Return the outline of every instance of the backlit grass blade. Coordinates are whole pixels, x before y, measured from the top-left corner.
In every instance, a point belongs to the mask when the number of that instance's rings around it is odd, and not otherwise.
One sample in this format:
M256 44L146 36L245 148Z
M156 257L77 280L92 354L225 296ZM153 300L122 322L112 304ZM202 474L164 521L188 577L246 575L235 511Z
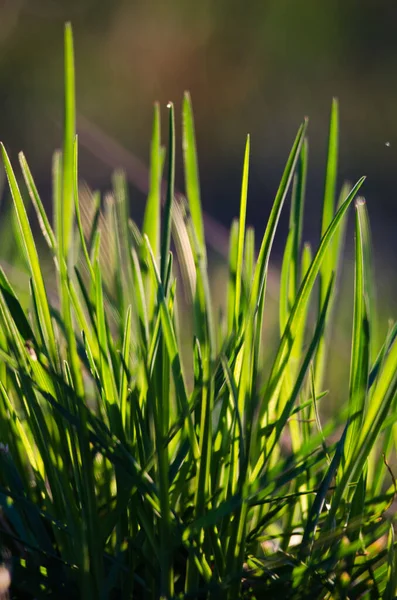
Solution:
M289 156L271 211L259 253L255 270L250 300L251 310L257 307L261 297L264 293L264 289L266 281L269 258L274 237L283 204L290 185L304 139L307 126L306 120L299 129Z
M175 162L175 126L174 107L172 103L168 103L169 115L169 146L168 169L168 180L167 193L164 211L164 224L161 248L161 253L160 270L162 283L165 285L168 258L171 242L171 210L174 199Z
M147 235L155 256L157 260L160 252L160 222L161 200L162 158L160 123L160 108L158 103L155 103L154 108L153 127L151 145L150 176L150 188L145 211L142 233Z
M109 420L112 430L117 436L121 437L121 425L119 407L117 401L117 393L115 380L109 350L106 317L104 308L102 281L99 264L97 261L95 267L96 308L95 308L97 323L97 333L99 345L99 352L100 356L99 360L101 379L103 386L105 407L108 414Z
M371 336L367 305L368 291L368 274L366 270L367 261L364 260L364 254L368 254L369 239L367 233L365 205L360 197L356 202L356 249L353 330L352 337L349 401L349 427L346 440L346 447L347 457L351 452L351 445L354 445L359 433L364 416L369 371L370 343Z
M291 415L302 386L305 379L319 343L326 321L327 312L332 294L333 288L333 279L331 279L327 296L326 296L322 312L319 317L313 336L307 351L304 356L300 370L297 376L289 397L284 406L282 412L277 416L277 420L274 427L274 435L269 436L269 440L271 445L268 455L272 456L273 451L283 431L288 419Z
M338 102L335 97L332 102L329 133L327 164L323 208L321 231L321 237L323 237L331 222L334 216L335 210L335 198L337 177L338 159L339 129L339 115ZM324 261L320 276L321 285L320 298L320 305L327 288L329 275L333 269L332 252Z
M248 134L247 138L245 150L242 181L240 205L239 226L238 232L237 253L236 276L235 301L234 315L235 325L237 329L240 313L241 307L240 307L242 287L242 279L243 261L245 241L246 223L246 216L248 187L249 166L250 146L250 138Z
M25 251L25 255L29 265L33 281L36 291L41 324L46 340L47 349L54 368L58 365L58 353L56 343L45 286L36 247L20 191L9 159L3 144L1 144L1 151L4 165L16 211L18 221L20 236Z
M126 429L128 413L127 408L128 384L128 373L125 371L129 364L129 359L131 340L131 307L128 307L124 333L122 352L122 361L120 367L121 371L120 376L120 384L119 388L120 408L123 428Z
M196 266L190 239L188 225L189 221L188 208L186 204L186 200L182 197L178 197L172 205L172 234L179 266L181 271L182 281L186 297L189 303L193 301L196 291Z
M62 255L66 261L69 257L69 251L72 245L72 228L74 212L74 202L73 198L74 192L74 179L73 175L74 169L73 165L74 161L75 121L75 78L73 37L71 25L68 22L65 26L64 64L65 68L64 111L64 136L62 162L62 201L60 231L59 229L58 236L61 241L61 247Z
M117 284L120 288L119 299L119 309L124 321L127 308L127 298L132 288L132 259L130 249L129 211L128 187L124 172L117 170L113 175L113 184L115 199L114 211L115 215L114 221L117 250L117 269L116 276ZM100 232L99 228L93 229L91 236L92 243L91 252L94 253L94 246ZM95 262L94 258L91 262Z
M374 361L375 354L378 350L378 321L375 282L375 274L374 270L372 246L371 235L371 231L367 205L364 198L359 198L356 200L361 202L359 212L360 220L360 224L363 240L363 262L365 266L365 295L369 321L371 325L370 350L370 361Z
M299 255L302 241L302 235L305 195L306 191L306 185L308 162L308 141L306 137L302 145L299 159L293 183L290 218L290 229L294 227L294 237L292 254L291 258L292 262L290 270L291 274L290 278L288 298L292 305L299 287L300 265Z
M290 282L295 279L295 273L290 272L294 265L293 260L296 232L295 227L291 227L289 231L285 247L281 271L280 284L279 322L280 324L280 334L282 335L288 320L289 313L292 305L289 292L290 288Z
M243 277L244 289L243 288L244 296L244 310L247 310L250 290L254 269L256 256L255 245L255 231L253 227L248 227L246 233L245 238L244 261Z
M54 254L56 253L56 242L54 233L50 224L44 207L36 187L35 183L23 152L19 153L19 160L24 178L32 201L35 208L43 235L48 245Z
M76 135L74 142L73 151L73 186L74 208L76 214L76 218L80 240L81 245L88 269L89 270L92 281L95 277L88 250L84 234L80 210L79 198L78 179L78 139Z
M330 465L325 475L310 511L304 532L300 550L300 556L301 560L304 560L310 552L312 547L314 534L324 506L325 500L333 479L339 466L343 456L347 427L346 427L340 439Z
M164 295L164 291L161 284L160 275L157 269L154 257L147 239L145 239L151 258L151 263L158 287L158 301L160 306L161 321L163 329L163 333L166 344L172 370L177 394L183 411L186 416L187 423L187 427L193 455L197 461L200 455L196 435L190 413L188 397L185 384L175 335L172 322Z
M388 564L387 583L385 592L383 596L384 600L392 600L395 598L397 589L397 553L394 530L392 523L389 529L387 547L388 545Z
M192 105L190 95L187 91L184 95L182 114L183 118L182 123L183 124L182 135L185 175L186 193L189 204L189 207L200 250L205 262L206 253L201 202L197 154Z
M301 319L305 308L309 300L313 287L324 257L335 232L336 231L348 208L364 181L362 177L353 188L335 216L323 237L320 246L302 283L294 305L291 311L288 323L280 344L272 369L265 394L268 402L275 395L280 388L285 370L285 366L292 349L293 343L299 330ZM265 404L261 412L263 414L267 408Z
M330 511L327 522L330 523L335 516L340 505L340 502L347 492L347 488L350 482L358 481L370 452L381 429L383 423L390 409L391 404L397 391L397 345L395 341L389 353L385 360L381 378L379 379L371 397L364 419L349 460L346 465L343 475L334 495L332 502Z
M338 165L339 127L339 111L338 102L335 97L332 102L330 119L328 145L327 164L323 205L321 229L321 238L332 221L335 212L337 175ZM318 300L320 311L327 287L327 283L331 272L337 269L338 252L342 238L342 226L340 229L340 236L336 235L325 260L320 270L319 285L319 295ZM324 333L324 339L321 341L316 360L316 386L318 390L322 387L326 360L326 339L328 335L329 326ZM342 191L341 202L346 196L349 189L343 188ZM331 323L332 315L331 313L329 321Z
M151 145L150 168L150 187L145 210L142 233L147 235L157 261L160 260L161 233L160 229L161 217L161 185L163 170L165 151L161 148L160 108L157 102L154 107L153 127ZM146 277L146 283L145 288L148 294L148 307L149 319L152 320L155 298L155 289L150 278ZM144 255L145 247L143 243L140 250ZM146 254L141 257L146 259Z
M131 251L132 255L133 273L134 284L137 291L136 298L136 307L137 315L139 320L142 338L144 340L145 348L149 350L149 327L148 304L149 301L145 295L142 273L141 272L138 256L134 248Z
M237 264L238 232L239 226L237 220L232 221L229 237L230 238L229 245L229 263L228 278L227 301L227 316L228 332L232 334L235 318L236 294L236 282Z

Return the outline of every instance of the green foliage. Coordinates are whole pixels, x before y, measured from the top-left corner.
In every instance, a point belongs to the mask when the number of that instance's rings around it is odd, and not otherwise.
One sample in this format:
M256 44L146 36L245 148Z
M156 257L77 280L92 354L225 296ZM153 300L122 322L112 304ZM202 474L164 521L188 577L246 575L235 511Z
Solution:
M121 173L114 175L114 193L100 205L97 194L91 196L93 218L84 224L78 180L78 147L75 130L73 43L70 26L65 27L65 136L63 153L56 153L53 170L55 226L50 224L24 155L20 157L22 172L56 269L57 295L51 301L22 195L4 146L2 155L16 214L18 243L24 251L30 277L30 305L27 311L2 269L0 275L0 540L12 573L15 597L105 599L202 598L232 600L240 598L394 598L396 591L396 546L390 510L397 488L388 463L396 445L397 359L396 327L392 327L380 349L373 340L376 323L369 225L365 204L357 195L364 179L346 191L336 207L338 127L337 102L332 109L321 240L315 253L301 243L308 155L307 122L302 123L292 147L257 255L253 231L246 228L250 148L248 137L243 164L240 217L231 230L226 319L214 319L209 280L192 109L189 95L184 97L182 132L187 198L174 194L175 150L174 105L169 105L168 177L162 230L160 221L165 150L161 147L159 106L154 107L150 188L142 234L129 219L127 189ZM350 377L346 406L330 421L322 425L319 408L328 396L322 385L327 354L332 351L329 334L347 212L356 197L354 307ZM269 261L279 217L292 187L289 229L281 275L280 336L269 371L265 371L263 329ZM188 353L179 315L181 302L172 251L172 238L178 251L178 265L188 297L193 330ZM313 298L318 278L319 296Z

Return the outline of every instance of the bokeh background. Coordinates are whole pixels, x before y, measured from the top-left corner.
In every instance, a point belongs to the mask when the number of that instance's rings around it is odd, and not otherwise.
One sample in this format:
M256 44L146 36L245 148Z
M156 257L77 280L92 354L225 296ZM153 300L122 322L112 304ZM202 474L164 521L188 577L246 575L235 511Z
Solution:
M94 188L107 189L113 168L123 165L131 181L131 211L138 222L143 212L144 196L138 189L146 176L142 166L148 163L153 101L161 102L165 120L167 101L174 100L179 115L184 89L190 90L194 103L204 209L226 229L238 212L242 160L246 133L252 135L252 156L249 196L248 220L261 235L296 130L305 115L310 116L308 197L305 221L305 236L312 241L318 240L326 154L329 112L332 96L338 96L341 110L340 183L367 175L364 189L372 222L382 319L396 314L395 287L397 204L397 5L394 0L270 0L239 2L232 0L145 0L0 0L0 137L15 160L18 150L24 149L42 195L49 200L51 154L61 143L63 67L63 22L71 19L74 29L77 76L77 96L81 150L81 174ZM286 233L287 215L286 210L275 246L274 264L277 269ZM341 315L340 335L350 334L350 309ZM181 150L179 145L177 183L183 189ZM347 266L351 265L352 232L350 228L346 253ZM341 352L349 359L348 345Z

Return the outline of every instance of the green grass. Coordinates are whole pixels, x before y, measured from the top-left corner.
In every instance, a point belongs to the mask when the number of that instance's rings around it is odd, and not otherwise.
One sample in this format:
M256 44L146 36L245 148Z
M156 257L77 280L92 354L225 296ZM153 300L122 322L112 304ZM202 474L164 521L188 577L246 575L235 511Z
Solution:
M154 599L201 598L231 600L241 598L395 598L397 578L392 505L397 489L390 465L396 446L397 360L396 326L392 324L384 342L377 344L377 323L369 225L365 201L357 195L364 179L337 195L338 103L333 101L320 242L316 250L302 243L302 230L308 162L307 121L299 128L261 241L246 224L250 152L249 136L243 161L240 214L230 233L229 280L225 292L226 312L221 319L213 313L201 202L192 107L188 94L182 108L182 136L186 197L173 194L176 150L174 105L168 105L169 139L167 152L160 140L160 108L155 105L151 151L150 189L142 231L130 220L126 184L121 173L115 173L112 193L103 200L92 193L89 223L81 211L78 174L78 143L75 133L73 38L70 26L65 27L65 122L63 151L55 154L53 165L53 225L48 218L24 155L19 155L24 184L22 189L3 145L1 150L16 217L17 244L30 278L29 307L0 269L0 538L5 566L11 570L14 598ZM328 422L321 422L321 405L328 402L328 390L323 388L328 356L339 353L330 336L348 212L355 205L354 306L349 384L344 392L346 403ZM291 194L289 229L282 266L279 308L279 339L270 353L263 328L270 255L280 215ZM53 261L57 293L52 294L54 275L46 277L27 214L26 186ZM168 184L163 209L161 186L165 164ZM193 325L191 340L181 325L188 317ZM188 309L180 297L181 284L188 298Z

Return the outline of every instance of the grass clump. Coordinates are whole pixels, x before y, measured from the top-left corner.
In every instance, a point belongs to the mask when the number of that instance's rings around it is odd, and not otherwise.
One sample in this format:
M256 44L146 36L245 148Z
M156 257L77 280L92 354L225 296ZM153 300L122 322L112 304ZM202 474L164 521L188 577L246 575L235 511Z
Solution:
M239 220L231 228L226 315L218 320L212 311L191 101L187 94L183 103L183 145L186 197L174 195L175 138L174 107L169 105L169 142L167 156L160 139L160 111L155 105L151 153L150 189L142 231L129 219L126 185L121 173L114 176L114 190L103 202L93 193L89 227L81 212L78 176L78 146L75 131L73 46L70 26L65 27L65 122L63 151L55 154L53 166L53 224L49 222L24 155L19 155L22 174L55 267L57 294L51 299L17 179L4 147L2 155L17 219L17 235L30 276L30 305L26 310L4 271L0 269L0 531L5 568L10 569L16 598L168 598L394 598L396 590L396 546L390 509L397 489L389 464L394 451L397 377L396 326L392 326L379 349L373 342L376 319L371 264L370 232L365 202L357 196L364 179L336 198L338 130L338 105L333 102L320 243L316 251L301 243L308 153L305 121L298 130L256 257L254 232L246 226L250 142L248 137L244 159ZM330 329L347 213L355 199L355 251L354 306L350 374L345 406L326 425L321 423L319 403L327 401L323 380L330 348ZM270 370L263 371L266 340L262 340L269 258L280 214L291 189L290 227L282 264L279 315L280 333ZM190 356L180 350L187 337L180 327L172 238L176 245L178 266L188 297L193 330ZM167 189L160 228L163 168L168 160Z

